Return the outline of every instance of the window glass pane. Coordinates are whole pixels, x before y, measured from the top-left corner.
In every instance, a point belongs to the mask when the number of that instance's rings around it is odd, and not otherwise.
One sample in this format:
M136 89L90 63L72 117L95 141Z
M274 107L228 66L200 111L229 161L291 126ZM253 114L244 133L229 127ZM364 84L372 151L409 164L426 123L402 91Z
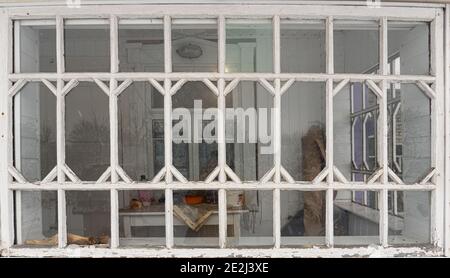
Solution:
M313 21L281 20L281 40L280 44L281 50L281 71L289 73L309 72L316 73L325 72L325 58L326 54L325 49L325 25L323 21Z
M110 138L109 115L109 100L107 95L93 82L80 82L78 86L71 90L66 96L65 126L66 134L66 163L82 181L96 181L106 170L110 165Z
M57 246L58 243L57 238L58 223L57 225L57 191L15 191L16 196L20 193L21 207L21 219L17 219L20 223L21 230L16 232L20 232L22 241L24 245L37 246ZM17 240L19 240L19 235L17 235Z
M191 190L181 191L177 190L173 191L174 237L174 242L175 246L217 247L219 243L218 239L219 231L218 208L218 192L210 190Z
M302 191L282 191L280 204L281 206L281 244L286 247L293 246L298 246L325 245L325 218L326 210L325 191L310 191L306 192Z
M389 150L389 167L406 183L417 183L427 175L431 170L431 101L417 85L413 84L406 84L392 83L389 88L392 93L393 97L388 106L389 140L388 148Z
M431 196L430 192L410 191L390 191L391 194L396 197L394 206L394 213L389 214L389 243L393 245L417 244L422 243L430 243L431 237L430 233L431 227Z
M172 99L173 126L172 130L173 140L173 161L174 165L183 176L189 180L200 181L204 181L217 166L218 161L216 128L217 124L217 97L203 82L197 81L185 83L176 93Z
M109 24L88 24L84 25L68 24L66 21L64 33L65 41L65 68L67 72L110 72L110 37Z
M164 72L164 42L163 25L161 19L144 19L145 24L128 24L128 20L119 20L119 43L119 68L120 72Z
M77 245L99 245L106 248L109 244L111 227L110 222L110 191L66 191L66 197L67 207L66 211L67 219L67 230L68 236L67 241L68 245L76 244Z
M379 211L369 206L365 206L351 201L351 191L334 191L334 241L336 246L343 245L362 245L379 244ZM378 192L366 192L367 195L378 199Z
M227 191L227 222L228 232L227 247L242 247L242 248L255 246L262 247L273 247L273 194L271 190L265 191L237 191Z
M333 99L334 141L334 163L338 169L348 181L365 181L378 169L377 160L377 121L379 113L378 103L376 94L364 83L356 82L352 82L341 90Z
M20 44L19 53L14 54L19 58L20 63L15 65L15 72L27 73L46 72L56 72L56 30L54 21L51 25L41 25L41 26L29 24L24 24L20 21L16 21L14 27L18 28L19 36L15 38L15 43Z
M159 101L163 96L148 82L134 82L118 96L118 108L119 162L121 166L132 180L137 181L150 181L161 170L164 165L164 121L163 100Z
M334 69L335 73L365 73L369 71L379 63L379 23L376 21L360 21L334 20Z
M215 20L201 21L198 23L193 24L188 21L190 20L173 19L172 30L172 51L173 72L217 72L218 55L217 32L217 23Z
M402 22L388 21L388 46L389 56L398 55L400 59L398 74L408 75L409 74L425 75L430 73L430 28L429 23L421 22Z
M14 146L14 165L30 183L43 180L56 165L56 97L47 86L39 82L28 82L14 97L14 133L15 137Z
M273 72L273 37L272 24L271 20L255 21L254 22L247 20L227 20L226 29L226 72Z
M326 144L325 133L325 83L301 82L296 82L283 94L281 106L281 141L281 161L283 166L296 181L311 181L318 175L325 165L325 148Z
M240 179L244 181L256 181L263 177L267 172L273 168L273 126L272 122L273 114L273 96L257 82L245 81L241 81L235 89L226 96L226 121L227 163Z
M365 203L364 192L360 191L352 191L352 201L356 203L364 205ZM361 174L355 174L353 175L358 177L353 179L358 179L358 180L362 179L361 176Z
M120 191L119 196L120 246L125 247L136 246L140 247L155 246L165 246L165 198L164 191L160 190L132 190L128 191Z
M355 203L374 209L379 209L378 204L378 193L373 191L353 191L352 194L352 201ZM354 174L355 178L354 177L354 181L360 181L362 182L368 179L368 175L361 174L357 173L359 174Z

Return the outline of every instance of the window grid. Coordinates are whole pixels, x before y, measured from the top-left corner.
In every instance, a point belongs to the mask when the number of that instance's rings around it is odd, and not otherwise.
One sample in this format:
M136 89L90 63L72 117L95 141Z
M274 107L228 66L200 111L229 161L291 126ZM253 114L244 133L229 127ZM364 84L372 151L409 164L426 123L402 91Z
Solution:
M380 17L380 73L375 75L363 74L334 74L333 55L333 16L326 17L326 74L280 74L280 15L273 16L274 37L273 46L274 73L224 73L225 55L225 16L218 16L219 52L219 73L172 73L171 52L171 19L169 15L164 16L164 33L165 73L118 73L117 40L117 16L113 15L110 19L111 45L111 73L64 73L64 19L60 14L56 19L57 41L57 74L24 74L17 72L8 76L11 83L7 97L8 125L8 144L12 147L12 98L28 81L42 81L57 96L57 165L39 185L29 183L13 165L12 148L8 147L6 152L8 157L8 194L2 201L9 200L6 205L2 204L3 216L11 201L12 191L29 190L58 190L58 232L59 248L65 247L67 230L65 220L66 216L65 191L78 189L89 190L109 189L111 193L111 248L118 247L118 189L165 189L166 201L166 247L173 248L173 202L172 195L174 189L219 189L219 213L220 223L219 244L221 248L226 247L226 189L250 189L273 190L274 238L274 247L280 248L280 189L295 190L326 190L326 241L328 246L333 246L333 190L373 189L380 192L380 244L387 246L387 212L388 190L424 190L433 192L433 205L436 206L437 160L436 134L438 125L435 97L441 90L437 77L443 76L436 65L439 61L435 52L439 50L439 31L442 24L442 17L438 15L432 23L432 64L436 69L435 76L397 76L387 75L387 17ZM226 164L224 137L224 119L219 120L218 134L219 138L219 164L217 174L220 182L213 182L197 183L188 182L172 165L171 134L171 97L185 82L199 79L207 84L211 80L218 81L217 87L219 116L224 108L224 98L241 80L258 81L274 95L275 121L275 143L274 168L265 175L260 182L242 183ZM117 141L117 95L133 82L147 79L164 97L165 131L165 166L151 183L132 183L118 164ZM387 166L387 104L386 91L389 84L395 81L416 83L425 91L432 96L432 162L433 170L419 184L409 185L389 183L387 177L393 175ZM280 161L281 149L280 131L281 117L280 104L281 96L295 81L327 81L326 110L327 157L325 168L312 183L296 183L283 168ZM377 132L382 140L378 140L378 163L383 166L365 183L349 183L333 164L333 97L351 80L365 81L372 90L379 94L380 117ZM82 183L65 163L64 96L82 80L96 82L109 96L110 108L111 164L106 173L95 183ZM9 244L12 245L12 234L3 228L2 235L9 235ZM11 20L3 17L1 23L11 27ZM432 221L432 230L436 224L435 215ZM110 81L109 89L102 81ZM56 88L48 81L57 81ZM339 81L338 86L333 86L334 81ZM159 85L158 81L164 81L164 86ZM105 182L110 175L111 183ZM427 84L436 84L433 89ZM225 81L231 81L226 87ZM282 81L287 81L282 87ZM232 180L227 182L227 176ZM56 177L58 182L52 182Z
M351 105L352 137L352 142L355 142L355 122L359 120L363 122L362 127L362 165L357 165L355 156L356 151L352 143L352 177L354 181L357 175L361 176L365 179L374 173L374 169L370 169L366 158L377 158L367 154L367 141L368 137L366 133L366 123L368 115L376 119L379 112L379 105L366 107L367 87L362 83L356 83L351 85ZM388 135L388 144L391 144L391 153L389 155L392 162L390 167L399 178L402 178L402 165L401 155L397 154L397 142L396 138L397 124L396 116L400 110L401 103L399 85L398 83L390 83L388 89L393 97L387 101L390 119L391 129ZM400 59L399 52L389 58L388 69L390 74L400 74ZM357 191L352 191L352 201L359 204L378 210L378 203L373 204L368 204L368 192L364 190L362 200L357 200L356 195ZM354 109L355 102L354 97L354 89L356 84L361 86L362 104L361 109L355 112ZM391 191L391 203L392 210L391 214L402 217L402 213L398 211L398 191ZM374 73L378 71L378 65L371 70L367 73ZM377 200L376 194L374 199Z

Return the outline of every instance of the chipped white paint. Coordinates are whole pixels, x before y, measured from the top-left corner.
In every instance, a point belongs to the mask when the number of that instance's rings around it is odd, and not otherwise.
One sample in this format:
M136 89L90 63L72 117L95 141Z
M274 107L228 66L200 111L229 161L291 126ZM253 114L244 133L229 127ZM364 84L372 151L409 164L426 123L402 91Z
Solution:
M356 257L430 257L442 256L442 252L438 250L418 247L398 248L385 248L376 245L372 245L367 247L351 248L332 248L314 247L303 249L284 248L278 249L195 249L142 249L135 249L131 248L121 249L113 249L89 247L80 247L75 245L71 245L64 249L24 248L11 248L2 252L0 256L11 257L19 256L24 257L92 257L129 257L184 258L200 257L202 258L235 257L276 258L323 258Z
M226 156L225 129L226 120L225 116L226 106L225 92L226 84L224 79L219 79L217 83L217 88L218 122L218 131L217 135L219 139L218 142L218 178L220 183L225 183L227 178L225 170L226 168ZM224 189L220 189L218 193L219 203L219 248L226 248L227 230L227 193ZM218 73L225 73L226 53L226 33L225 18L221 15L218 19Z
M226 189L233 190L237 189L250 190L268 190L272 189L310 191L331 189L334 190L357 190L363 188L367 190L373 190L377 191L382 189L408 191L431 191L436 189L436 185L431 183L421 184L399 184L391 183L387 184L375 183L370 183L366 184L359 182L344 183L336 182L329 184L325 182L310 183L306 182L286 183L287 182L275 183L271 181L249 182L241 182L229 181L224 183L216 182L212 182L207 184L200 182L176 182L166 183L162 182L154 183L141 183L135 182L131 183L119 182L115 184L105 183L106 184L90 183L66 183L61 185L57 183L37 184L28 184L13 183L8 187L13 190L56 190L60 189L85 191L96 190L124 189L135 190L150 190L173 189L185 189L187 188L195 190L216 189Z
M444 151L445 142L444 137L445 133L444 114L445 109L444 84L444 10L437 10L435 19L431 22L430 29L430 46L431 54L430 61L431 69L430 67L431 74L436 76L436 80L432 87L436 95L431 101L431 167L436 169L436 174L431 178L432 183L439 185L435 190L431 192L431 215L430 220L431 224L430 230L431 242L437 244L440 242L439 246L443 247L444 229L444 204L445 200L444 196L445 192L444 188L445 184L445 179L444 175L439 173L445 173L445 159L442 154Z
M326 182L328 186L332 185L334 180L333 167L334 162L333 153L333 138L334 134L333 129L334 124L333 121L333 93L334 87L332 78L326 80L326 158L326 168L323 170L324 174L323 178L327 178ZM334 190L330 189L327 189L326 194L325 234L327 246L332 247L334 244L334 228L333 205ZM329 16L326 20L326 70L327 74L334 74L334 49L333 26L333 17Z
M228 81L237 79L243 81L252 81L271 80L279 79L283 81L292 79L296 81L313 82L324 82L331 78L336 81L348 79L353 82L361 82L367 80L379 81L386 80L404 83L413 83L420 81L431 83L435 81L435 76L413 75L394 75L384 76L376 74L353 74L349 73L341 74L298 73L226 73L200 72L154 73L150 72L144 73L104 73L95 72L91 73L31 73L27 74L15 73L8 74L10 81L26 80L33 81L38 81L45 79L51 81L55 81L59 79L68 80L76 79L80 81L91 81L95 79L104 81L108 81L113 78L119 81L123 81L129 79L133 81L147 81L149 78L161 81L166 79L173 80L187 79L193 81L203 81L204 79L217 80L222 78Z
M0 33L2 49L9 49L0 53L0 83L4 93L1 97L1 145L0 193L2 246L7 247L2 251L1 256L128 257L331 257L356 256L361 257L438 256L442 255L444 228L443 203L444 167L443 158L443 74L442 50L443 15L441 10L432 5L424 5L413 9L400 6L385 6L375 9L357 5L353 6L317 4L278 5L272 3L265 5L252 4L236 5L211 4L199 5L122 5L100 6L95 9L84 6L78 9L72 9L62 6L13 7L0 10ZM172 164L172 96L188 81L202 81L217 95L219 111L223 112L225 108L225 96L241 81L259 81L274 97L275 118L274 131L274 166L260 182L242 183L226 164L224 119L219 117L219 135L218 167L205 183L188 182ZM433 100L432 164L434 172L422 183L410 185L388 182L386 87L392 81L415 83ZM133 183L118 164L117 96L134 81L149 81L164 97L165 166L151 183ZM366 82L380 98L380 116L379 145L381 169L366 183L349 183L333 164L333 97L347 84L354 81ZM296 183L281 165L281 95L296 81L326 82L326 149L327 153L326 168L312 183ZM66 94L81 81L95 82L110 98L111 150L111 165L96 183L82 183L65 163L64 100ZM41 184L29 184L12 164L11 98L29 81L43 81L57 97L57 166ZM118 193L119 189L165 189L165 201L166 249L119 249L118 220ZM274 249L226 249L226 190L245 189L273 190L273 209ZM219 249L173 249L173 189L219 189ZM334 243L333 224L333 200L334 190L357 190L375 190L380 192L380 246L353 248L332 248ZM281 189L303 191L326 190L326 243L329 248L314 247L302 249L280 248L280 193ZM225 18L240 18L249 16L273 20L273 73L225 73ZM58 192L58 218L59 248L12 248L14 232L12 202L12 190L54 190ZM433 242L437 249L415 248L387 248L388 216L387 199L389 190L420 190L433 192L432 227ZM172 58L171 31L172 17L186 16L196 18L218 18L219 42L219 72L172 72ZM380 58L381 72L377 74L334 74L333 19L341 17L348 19L369 19L380 20ZM69 190L111 190L111 249L90 247L67 246L66 212L65 193ZM117 18L125 14L131 23L142 17L164 17L164 73L118 73L118 49ZM111 71L103 73L66 73L64 67L64 21L65 17L93 17L111 24ZM280 19L302 17L326 19L326 73L280 73ZM387 75L387 19L394 19L432 22L432 75ZM37 19L46 24L49 17L55 19L57 39L57 73L11 73L11 19ZM51 87L51 81L57 81L56 89ZM447 53L446 72L448 80L448 57ZM12 183L13 175L18 182ZM165 82L162 87L157 81ZM227 182L227 175L233 181ZM104 83L110 82L109 89ZM218 176L219 182L212 181ZM217 86L211 81L218 81ZM9 83L17 81L13 86Z
M379 160L378 162L382 167L381 183L385 184L388 183L389 170L388 155L388 118L387 91L388 85L385 80L381 81L380 88L374 84L368 86L374 89L375 93L381 94L381 98L379 95L379 115L378 124L381 128L378 128L378 144L379 142L378 149L379 153L378 156ZM388 28L387 17L380 18L379 47L380 56L379 59L379 67L381 75L388 75ZM380 243L383 247L388 245L388 190L384 189L379 192L379 202L378 206L380 211L379 231L380 237ZM369 84L373 83L373 81L368 80Z
M12 177L8 174L9 163L12 159L12 150L10 147L13 141L12 127L12 100L7 94L3 93L0 97L0 129L0 145L0 198L1 214L0 218L1 222L1 246L4 247L12 246L14 239L14 223L13 200L13 191L8 189L5 185L12 182ZM0 42L1 48L7 50L0 53L0 63L1 67L0 74L0 84L2 92L7 92L12 83L8 81L7 75L12 69L12 44L10 40L12 36L12 23L5 13L0 13L0 37L3 38Z
M444 249L446 257L450 256L450 185L449 181L450 169L450 105L450 4L447 4L445 12L445 42L446 48L444 49L445 53L445 89L444 93L445 97L445 142L445 180L444 185L445 183L444 213L445 217L444 222Z

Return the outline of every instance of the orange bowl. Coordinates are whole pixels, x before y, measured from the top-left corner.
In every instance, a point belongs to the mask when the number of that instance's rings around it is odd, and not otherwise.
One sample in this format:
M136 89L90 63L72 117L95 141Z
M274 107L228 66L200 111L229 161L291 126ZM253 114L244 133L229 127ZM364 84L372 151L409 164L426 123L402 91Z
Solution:
M204 199L204 197L200 195L186 195L184 198L185 203L188 205L194 205L198 204L203 203Z

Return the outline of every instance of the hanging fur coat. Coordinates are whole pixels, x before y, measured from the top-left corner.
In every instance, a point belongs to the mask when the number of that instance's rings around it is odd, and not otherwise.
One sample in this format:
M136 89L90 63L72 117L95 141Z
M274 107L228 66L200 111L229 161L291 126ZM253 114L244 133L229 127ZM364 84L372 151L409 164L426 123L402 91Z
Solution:
M325 141L322 128L318 126L312 126L307 133L302 139L302 145L303 155L302 160L303 164L303 176L305 181L312 181L321 171L325 165ZM303 220L304 226L304 236L323 236L325 232L325 191L312 191L303 193L304 199L304 216Z

